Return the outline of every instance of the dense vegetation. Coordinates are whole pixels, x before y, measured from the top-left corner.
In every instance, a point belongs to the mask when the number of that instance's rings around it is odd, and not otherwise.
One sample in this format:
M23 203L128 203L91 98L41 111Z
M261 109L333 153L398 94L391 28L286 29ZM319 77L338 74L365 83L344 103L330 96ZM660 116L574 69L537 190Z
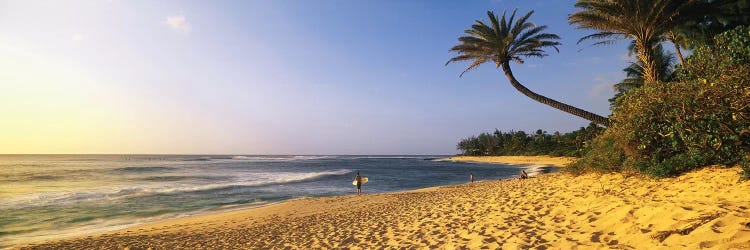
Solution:
M677 82L646 85L627 92L618 99L611 118L613 125L593 143L594 147L582 160L568 170L573 172L627 170L634 170L655 176L672 176L699 167L716 164L732 166L736 164L742 165L745 177L750 177L750 92L750 28L739 27L715 37L712 43L698 47L677 73ZM606 161L602 159L618 159Z
M637 57L625 70L627 78L614 85L617 93L611 100L612 115L608 118L578 116L606 126L606 129L591 126L571 133L550 135L543 131L530 135L523 132L485 133L462 140L457 148L468 155L531 155L542 154L582 156L580 160L565 170L572 173L623 171L638 172L659 177L674 176L689 170L707 165L742 166L744 178L750 178L750 27L750 0L579 0L575 5L580 11L569 16L570 23L580 28L596 31L580 40L597 39L596 45L605 45L620 40L631 40L631 53ZM492 29L480 21L472 29L465 32L471 36L459 38L462 43L452 49L462 54L453 59L474 60L467 71L486 61L493 61L502 68L512 85L520 90L526 89L512 76L508 62L515 61L513 43L524 44L526 37L492 31L507 24L504 15L499 25L491 16ZM666 43L672 45L679 61L664 47ZM537 57L544 56L541 45L534 49ZM691 50L693 54L684 59L682 49Z
M599 134L604 129L592 123L587 127L581 127L579 130L563 134L556 132L549 134L545 131L539 130L532 134L527 133L523 131L514 131L504 132L496 130L492 133L484 133L461 140L457 145L457 149L461 151L463 155L481 156L482 155L541 155L568 156L579 157L583 154L588 142Z

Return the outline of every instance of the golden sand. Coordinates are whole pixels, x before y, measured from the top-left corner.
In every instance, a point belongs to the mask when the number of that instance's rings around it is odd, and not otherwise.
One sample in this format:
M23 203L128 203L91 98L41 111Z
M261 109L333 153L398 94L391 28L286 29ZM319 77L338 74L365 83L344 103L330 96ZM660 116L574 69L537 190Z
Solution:
M563 167L575 161L578 158L572 157L537 156L455 156L437 160L445 161L466 162L489 163L498 163L516 165L548 165L560 167Z
M627 177L620 174L591 174L575 177L563 174L548 174L526 180L487 181L469 184L438 187L398 193L356 195L296 200L259 208L165 221L141 226L107 234L47 243L26 248L83 249L147 249L271 249L280 248L303 249L332 248L369 249L386 248L432 248L447 249L462 248L479 249L484 247L510 249L536 247L562 249L579 248L674 249L713 247L719 249L750 248L750 182L738 182L739 168L710 167L675 178L655 180L643 177Z

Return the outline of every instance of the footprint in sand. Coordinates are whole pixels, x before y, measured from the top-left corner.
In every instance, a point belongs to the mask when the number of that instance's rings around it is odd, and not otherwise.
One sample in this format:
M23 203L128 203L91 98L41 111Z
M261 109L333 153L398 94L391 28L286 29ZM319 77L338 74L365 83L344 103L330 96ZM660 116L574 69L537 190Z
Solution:
M591 223L599 219L593 216L589 216L588 218L588 222Z
M716 241L702 241L704 242L700 242L699 245L702 248L710 248L716 245Z
M718 221L711 226L711 230L716 233L722 233L722 230L719 229L725 226L725 225L726 224L721 221Z
M590 237L591 242L597 242L597 243L601 242L600 238L603 233L601 232L594 232L593 234L592 232L591 239Z

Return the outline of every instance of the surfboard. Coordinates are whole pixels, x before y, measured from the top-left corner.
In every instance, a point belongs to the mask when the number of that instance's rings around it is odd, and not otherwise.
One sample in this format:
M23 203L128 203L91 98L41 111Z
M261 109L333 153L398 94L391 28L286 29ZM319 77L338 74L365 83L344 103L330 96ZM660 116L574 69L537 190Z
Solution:
M362 184L364 184L368 182L368 177L362 177ZM357 184L355 179L352 183L352 184L356 186Z

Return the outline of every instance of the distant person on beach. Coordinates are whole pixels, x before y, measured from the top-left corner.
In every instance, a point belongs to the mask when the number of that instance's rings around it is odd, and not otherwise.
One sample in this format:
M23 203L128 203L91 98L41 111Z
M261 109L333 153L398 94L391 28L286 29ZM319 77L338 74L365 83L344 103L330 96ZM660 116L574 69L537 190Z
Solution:
M470 173L470 183L473 183L474 182L474 178L473 173Z
M518 179L519 185L519 187L522 187L523 185L523 180L529 178L527 172L526 174L525 170L522 170L522 172L519 177Z
M357 195L359 195L361 194L362 178L359 172L360 171L358 171L355 177L356 184L357 188Z

